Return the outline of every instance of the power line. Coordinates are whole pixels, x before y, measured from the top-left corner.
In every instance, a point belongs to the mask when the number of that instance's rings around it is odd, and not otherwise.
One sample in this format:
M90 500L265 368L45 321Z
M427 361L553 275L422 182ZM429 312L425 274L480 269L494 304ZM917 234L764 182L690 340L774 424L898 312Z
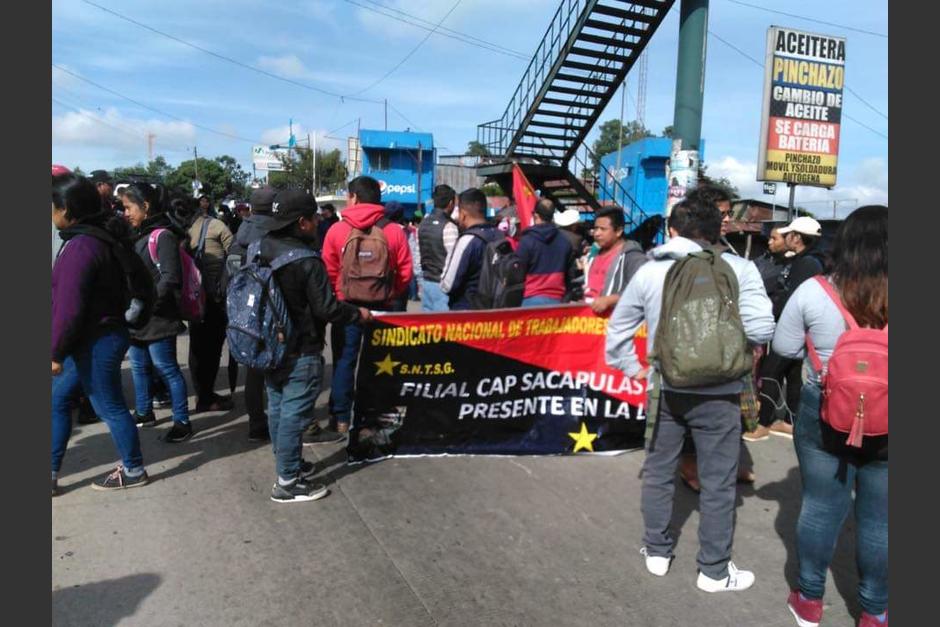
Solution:
M74 112L91 120L121 133L133 135L141 139L148 139L148 135L141 133L139 129L135 129L123 123L119 123L112 120L113 123L109 122L104 118L86 109L81 108L58 99L52 96L52 101ZM163 146L164 150L175 152L189 152L180 148L174 148L162 141L156 142Z
M443 17L433 30L428 33L403 59L380 78L365 88L358 91L354 95L363 93L371 89L381 83L405 63L430 37L460 4L462 0L457 0L447 13Z
M764 64L755 58L716 34L712 30L707 30L708 34L751 61L759 67L764 68ZM852 117L843 111L841 116L852 121L866 129L887 140L888 136L873 128Z
M389 103L389 107L406 122L410 125L410 127L420 131L422 129L415 124L405 116L399 110Z
M882 117L887 120L888 116L865 100L865 99L847 85L845 85L845 89L851 93L860 101L864 104L870 109Z
M339 127L333 130L328 132L327 135L332 135L337 132L356 122L358 118L355 118Z
M257 144L262 142L232 134L186 120L177 116L145 104L131 98L75 73L63 67L53 63L52 66L76 78L108 93L112 94L130 102L142 108L181 122L189 124L195 127L212 133L252 144Z
M739 0L726 0L735 4L785 16L835 27L850 31L861 33L884 38L888 38L887 34L861 29L818 19L785 12L743 2Z
M468 34L444 27L439 27L437 31L434 30L434 23L392 7L370 0L362 0L385 10L381 10L361 4L353 0L344 0L348 3L363 9L415 27L489 51L529 61L530 57L522 53ZM405 19L384 11L390 11L411 19Z
M289 84L336 98L376 104L382 104L382 101L364 98L359 98L354 95L345 95L333 92L272 73L263 69L215 52L188 41L155 28L89 0L80 0L87 4L137 26L219 59Z

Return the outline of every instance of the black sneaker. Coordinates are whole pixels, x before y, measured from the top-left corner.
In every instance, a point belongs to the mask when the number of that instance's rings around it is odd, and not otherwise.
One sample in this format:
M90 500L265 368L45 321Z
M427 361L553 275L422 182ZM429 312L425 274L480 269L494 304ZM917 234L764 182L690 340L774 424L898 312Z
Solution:
M153 397L152 406L155 409L161 409L170 408L172 405L172 401L169 395L162 395Z
M315 421L304 435L303 440L304 444L338 443L346 440L346 434L339 432L332 428L322 428Z
M193 434L193 429L191 423L180 423L174 421L173 425L163 438L166 443L179 443L190 439Z
M56 496L58 493L57 481L56 477L51 479L52 485L52 496Z
M309 483L302 479L298 479L289 486L282 486L276 481L272 488L271 500L280 503L290 503L303 502L317 500L326 496L329 494L329 490L325 485Z
M234 403L231 396L223 396L215 394L211 399L207 400L198 401L194 413L229 411L233 409Z
M299 474L301 481L309 481L314 477L318 470L315 463L301 459Z
M92 488L98 490L114 490L144 486L149 482L149 478L145 470L141 475L134 477L128 476L122 466L118 466L114 471L97 480L92 484Z
M270 434L268 428L264 427L256 430L249 430L248 439L251 442L261 442L270 441Z
M154 413L151 411L146 414L147 415L141 416L136 410L133 415L135 420L137 427L152 427L156 425L156 419Z
M87 425L94 424L100 421L100 419L96 414L90 402L84 397L79 403L78 408L77 423L81 425Z

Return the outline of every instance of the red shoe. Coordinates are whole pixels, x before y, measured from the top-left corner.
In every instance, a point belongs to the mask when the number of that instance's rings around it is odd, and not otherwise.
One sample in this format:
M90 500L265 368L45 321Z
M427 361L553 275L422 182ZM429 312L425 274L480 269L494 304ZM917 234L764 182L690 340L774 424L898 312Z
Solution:
M880 621L874 616L863 611L858 626L859 627L888 627L888 622L887 611L885 614L885 618L883 622Z
M817 600L807 600L802 598L798 590L795 590L789 595L787 605L796 620L799 627L818 627L823 613L823 604L821 599Z

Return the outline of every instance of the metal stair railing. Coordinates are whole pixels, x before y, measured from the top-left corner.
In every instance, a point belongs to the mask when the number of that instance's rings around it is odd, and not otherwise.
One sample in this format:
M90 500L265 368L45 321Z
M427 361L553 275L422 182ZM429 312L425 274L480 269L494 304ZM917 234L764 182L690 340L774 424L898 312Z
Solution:
M595 180L595 198L597 186L604 185L610 193L612 201L624 211L626 223L632 228L636 228L651 216L645 213L640 205L620 182L613 175L607 167L597 159L598 169L593 168L594 154L585 143L582 147L583 157L576 152L571 162L577 170L591 172Z
M589 4L592 8L599 0L562 0L541 41L501 118L478 126L478 140L492 155L506 155L510 140L533 103L535 95L544 84L547 76L555 64L577 21L574 17L575 13L579 15Z
M536 98L550 91L550 84L561 71L573 45L579 42L586 28L598 28L588 19L601 0L562 0L540 44L502 117L478 126L478 141L486 147L492 155L509 156L510 147L515 147L522 138L531 136L519 131L534 125ZM625 16L618 21L594 20L621 27L624 35L613 43L606 44L600 52L622 57L618 59L599 58L591 63L596 67L586 76L566 72L572 79L563 78L558 80L571 82L575 77L586 80L578 85L578 89L587 93L572 95L570 107L558 114L590 115L588 119L580 118L568 118L572 133L570 148L565 149L564 157L559 158L557 146L543 154L531 155L552 162L566 163L575 153L582 134L591 128L601 113L600 105L611 92L611 80L602 76L615 76L613 84L619 86L641 51L672 5L674 0L661 0L651 7L648 2L624 2L633 15L654 18L648 21L639 21ZM627 57L620 51L629 46L632 51ZM571 40L572 32L577 26L579 35ZM590 83L590 79L600 80L606 84Z

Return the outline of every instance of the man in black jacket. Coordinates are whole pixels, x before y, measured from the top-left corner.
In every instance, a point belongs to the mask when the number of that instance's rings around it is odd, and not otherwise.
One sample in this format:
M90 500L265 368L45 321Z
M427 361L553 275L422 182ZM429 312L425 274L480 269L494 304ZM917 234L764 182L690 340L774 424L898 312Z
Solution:
M771 434L792 439L793 430L792 421L776 420L776 413L779 408L785 408L791 417L798 407L802 383L802 361L787 359L769 350L760 365L759 378L760 400L759 423L756 429L741 436L747 441L754 442L768 439ZM823 273L824 265L818 246L821 235L821 225L815 219L804 216L796 218L790 225L776 230L783 238L788 252L793 254L780 271L775 288L767 291L772 301L775 321L779 318L789 298L799 285L806 280Z
M277 191L268 185L253 191L250 197L251 214L243 219L228 254L226 271L230 274L249 261L245 258L249 244L261 239L266 233L265 227L270 221L272 207ZM246 374L244 390L246 408L248 413L248 440L253 441L264 441L269 439L268 419L264 409L264 371L249 368Z
M277 479L272 489L271 500L281 503L302 502L322 498L330 492L325 486L311 482L316 470L313 464L302 459L302 436L313 420L315 406L323 378L324 363L323 354L326 322L344 325L372 319L369 310L336 300L325 266L320 258L304 258L276 270L274 278L279 285L295 328L295 333L285 362L280 368L264 373L268 400L268 424L276 461ZM269 234L260 240L261 261L267 264L293 249L317 246L317 207L315 199L306 192L299 190L284 190L277 195L272 207L271 219L264 224Z

